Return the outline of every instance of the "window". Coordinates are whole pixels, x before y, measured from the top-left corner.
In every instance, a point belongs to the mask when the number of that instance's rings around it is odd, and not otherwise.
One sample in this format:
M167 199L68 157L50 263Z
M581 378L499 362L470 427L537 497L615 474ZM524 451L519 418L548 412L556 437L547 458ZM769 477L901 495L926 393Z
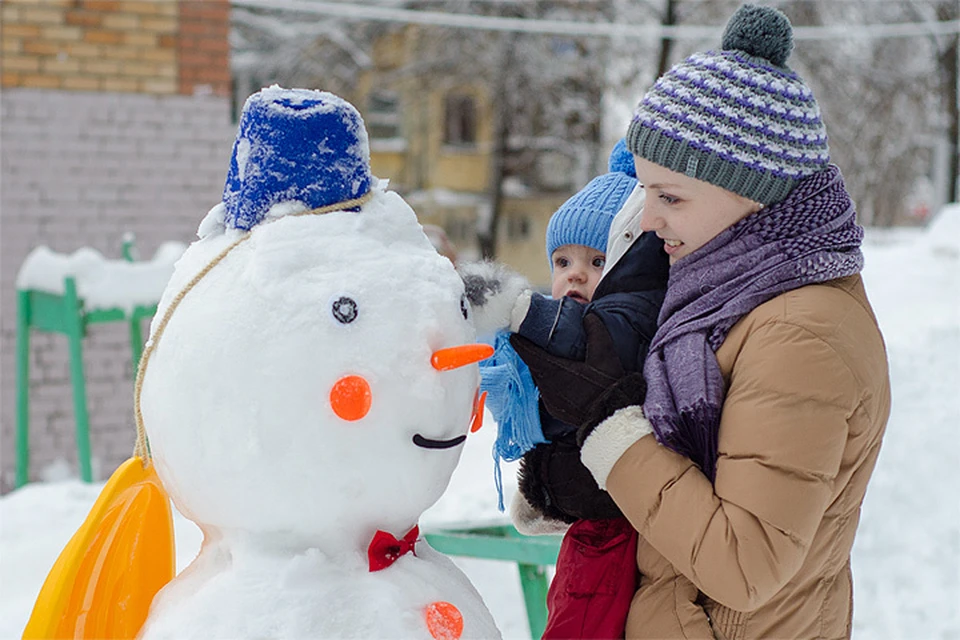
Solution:
M444 143L448 145L463 146L474 146L476 142L476 109L474 97L461 94L450 94L445 98L444 137Z
M401 137L400 130L399 95L392 91L379 90L371 93L368 99L368 107L365 121L370 139L389 139Z
M579 52L577 42L571 38L561 37L553 37L550 42L550 48L555 56L563 58L571 58L576 57Z

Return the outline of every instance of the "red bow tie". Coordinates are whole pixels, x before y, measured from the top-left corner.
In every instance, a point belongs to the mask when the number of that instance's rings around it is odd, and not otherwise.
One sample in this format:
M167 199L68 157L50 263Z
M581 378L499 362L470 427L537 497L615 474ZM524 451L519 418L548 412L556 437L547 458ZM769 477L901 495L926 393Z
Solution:
M377 530L368 548L369 571L374 572L387 568L403 555L409 552L415 553L415 545L420 532L418 526L414 526L403 538L399 540L391 534L381 530Z

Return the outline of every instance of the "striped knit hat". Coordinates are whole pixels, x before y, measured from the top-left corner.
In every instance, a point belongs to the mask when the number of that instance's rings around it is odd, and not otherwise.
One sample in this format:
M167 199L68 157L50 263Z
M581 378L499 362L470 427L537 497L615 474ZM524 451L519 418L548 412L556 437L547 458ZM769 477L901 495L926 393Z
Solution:
M631 152L658 165L720 187L765 205L783 200L799 180L825 169L829 162L827 136L818 105L811 91L797 74L785 66L793 47L792 28L788 18L777 9L745 4L730 18L723 36L721 50L694 54L661 76L637 106L625 140Z

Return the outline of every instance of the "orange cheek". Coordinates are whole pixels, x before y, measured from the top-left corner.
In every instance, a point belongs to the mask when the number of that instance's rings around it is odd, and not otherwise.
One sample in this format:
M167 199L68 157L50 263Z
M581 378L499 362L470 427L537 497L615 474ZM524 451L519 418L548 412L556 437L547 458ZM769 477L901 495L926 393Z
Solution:
M371 406L372 400L370 385L362 376L348 375L338 380L333 386L330 392L330 403L333 410L339 417L347 421L355 421L364 417L368 412Z

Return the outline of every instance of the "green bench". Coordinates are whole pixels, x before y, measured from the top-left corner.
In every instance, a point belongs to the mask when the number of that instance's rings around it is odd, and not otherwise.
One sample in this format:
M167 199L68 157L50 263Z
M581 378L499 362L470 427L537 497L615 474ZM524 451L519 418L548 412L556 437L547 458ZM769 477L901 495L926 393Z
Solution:
M16 427L17 452L16 487L27 484L29 476L29 390L30 334L33 330L65 335L67 339L80 475L85 482L93 482L89 436L89 419L87 406L82 341L90 324L112 322L127 322L129 327L133 369L135 373L143 347L141 320L154 316L157 306L137 306L129 313L120 308L85 310L83 301L78 297L75 279L67 276L64 281L64 295L29 289L19 290L17 294L17 386Z
M448 555L513 562L517 563L531 637L537 639L541 637L547 621L546 597L549 584L546 567L556 564L562 536L523 536L511 525L468 526L425 531L424 536L429 544L438 551Z
M78 294L76 279L68 274L63 278L63 294L26 288L17 290L16 377L16 436L17 458L15 483L18 488L27 483L29 478L29 436L30 336L32 331L62 334L67 338L79 468L82 481L93 482L89 434L89 421L83 360L83 340L90 325L99 323L124 322L128 324L134 379L143 348L142 321L151 318L156 312L157 304L137 305L130 309L113 308L101 309L88 309L84 301ZM126 262L137 262L133 235L128 233L123 242L122 255Z

